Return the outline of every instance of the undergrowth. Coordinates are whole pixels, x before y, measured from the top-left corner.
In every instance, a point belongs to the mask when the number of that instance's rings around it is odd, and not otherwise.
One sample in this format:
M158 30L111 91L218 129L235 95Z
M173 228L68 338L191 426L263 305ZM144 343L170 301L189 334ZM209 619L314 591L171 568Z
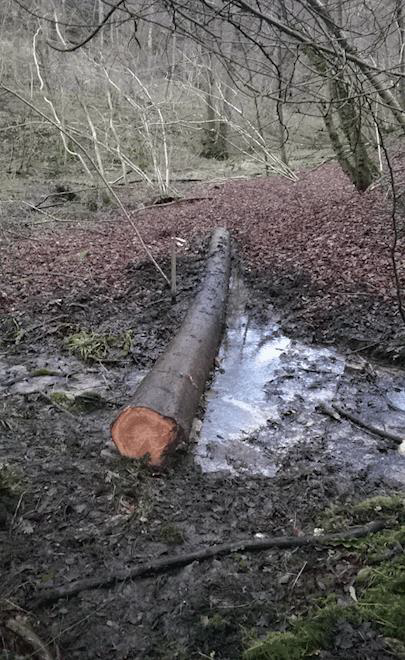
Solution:
M111 357L111 352L118 349L120 353L119 357L126 357L129 353L132 347L132 333L130 330L120 335L105 335L90 331L82 330L67 337L65 341L66 347L84 361L89 362L96 362L109 361Z

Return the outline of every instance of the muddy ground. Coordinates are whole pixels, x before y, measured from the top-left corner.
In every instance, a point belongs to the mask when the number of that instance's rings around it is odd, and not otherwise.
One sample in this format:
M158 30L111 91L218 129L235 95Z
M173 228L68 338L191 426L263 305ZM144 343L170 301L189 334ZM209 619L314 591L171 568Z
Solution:
M2 476L0 496L1 585L0 636L4 658L33 657L33 644L6 627L9 619L22 614L55 658L86 660L95 658L144 659L240 658L254 638L261 638L270 630L284 630L313 604L331 593L343 604L353 598L352 586L362 563L351 547L236 553L141 579L121 582L112 587L92 589L49 605L36 605L36 593L53 585L122 569L153 559L243 538L310 534L324 525L325 513L334 504L347 511L354 502L376 495L404 491L405 459L391 442L361 430L346 420L334 420L308 404L308 392L323 386L307 379L290 400L283 399L283 382L297 380L300 367L282 362L264 392L268 401L281 400L277 416L244 436L243 443L263 450L274 469L265 477L255 463L240 461L233 470L208 471L198 459L197 436L189 446L180 447L166 473L151 473L144 465L119 458L109 439L109 424L179 326L201 278L207 242L206 233L193 237L188 254L179 260L180 291L175 306L149 263L137 258L125 268L125 286L115 291L101 283L33 296L7 310L2 319L0 366L0 420ZM363 349L387 332L379 314L371 328L348 298L340 326L335 314L335 330L322 338L337 342L342 365L332 397L374 422L383 421L400 434L405 428L404 401L405 375L397 363L373 361ZM277 319L278 331L305 340L307 346L323 337L299 317L310 287L305 277L275 282L274 271L255 269L239 255L233 264L244 276L248 292L243 311L257 327L267 328ZM319 649L316 657L369 659L401 657L373 621L354 625L343 620L336 622L328 648ZM84 330L106 337L95 360L76 353L67 338ZM306 370L322 381L325 369L307 364ZM209 399L203 401L198 416L203 419ZM300 309L284 303L300 298ZM347 333L346 319L358 319ZM359 329L356 342L350 334L355 326ZM393 338L399 327L388 328ZM371 517L382 515L378 506Z

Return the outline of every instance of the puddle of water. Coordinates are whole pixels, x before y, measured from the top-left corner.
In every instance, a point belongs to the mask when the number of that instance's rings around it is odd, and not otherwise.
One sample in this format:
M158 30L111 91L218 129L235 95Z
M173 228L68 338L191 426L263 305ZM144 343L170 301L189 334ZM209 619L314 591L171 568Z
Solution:
M207 397L207 406L194 458L204 471L211 472L223 471L273 476L276 471L273 454L274 444L259 437L260 429L267 428L266 435L274 424L278 423L299 398L311 410L321 401L329 400L334 396L338 379L344 368L344 362L330 349L309 347L294 341L283 335L276 320L262 327L252 322L244 312L247 293L239 280L232 288L230 312L228 316L228 325L219 355L220 364Z
M226 472L236 474L258 474L271 477L276 474L278 461L296 444L305 442L310 447L315 437L325 438L325 449L330 459L348 473L354 473L365 467L369 474L405 484L405 442L398 452L380 453L378 438L358 429L346 419L334 424L326 415L316 413L318 403L341 399L349 408L353 406L360 416L374 424L405 434L405 374L399 371L373 368L371 377L357 380L353 377L343 377L347 360L330 348L309 346L282 335L276 319L261 327L249 319L245 312L247 293L240 281L235 281L231 290L230 306L227 328L219 354L220 367L215 374L207 399L205 415L195 450L195 460L205 472Z
M221 368L217 371L209 393L205 415L196 452L196 460L204 471L212 472L219 471L258 473L271 477L276 471L272 450L280 443L271 441L270 428L280 422L283 416L294 415L305 402L306 411L313 410L320 401L331 400L335 393L339 377L344 368L344 362L331 350L305 346L282 335L276 322L263 329L251 323L248 328L246 316L239 327L228 327L220 355ZM302 430L299 424L294 434L298 442L302 436ZM260 446L250 443L253 435ZM263 437L259 434L262 428L266 429ZM266 443L263 439L264 435L269 439Z

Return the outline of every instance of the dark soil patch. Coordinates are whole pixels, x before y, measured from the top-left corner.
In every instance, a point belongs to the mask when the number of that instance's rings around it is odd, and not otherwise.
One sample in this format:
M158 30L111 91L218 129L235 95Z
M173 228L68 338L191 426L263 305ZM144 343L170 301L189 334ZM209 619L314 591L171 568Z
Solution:
M254 479L211 478L201 474L181 455L177 468L163 476L150 476L136 466L104 454L102 434L85 435L77 428L63 424L60 413L44 409L35 423L36 437L32 440L33 416L39 412L33 401L23 405L30 417L19 427L21 466L24 471L24 497L18 512L2 534L2 597L24 606L36 616L36 628L47 642L54 641L61 647L63 657L76 658L196 658L214 653L216 658L239 658L248 634L262 634L300 612L320 593L335 591L343 595L358 567L350 552L344 549L288 552L271 551L253 555L243 553L199 564L156 577L120 584L116 588L88 591L48 608L31 609L34 589L120 568L167 553L187 552L199 546L262 534L311 534L315 522L330 501L343 502L375 492L376 483L365 483L362 476L342 486L341 475L331 463L318 458L323 446L313 446L313 454L298 447L288 455L280 477L272 480ZM49 446L52 431L60 451L56 452Z

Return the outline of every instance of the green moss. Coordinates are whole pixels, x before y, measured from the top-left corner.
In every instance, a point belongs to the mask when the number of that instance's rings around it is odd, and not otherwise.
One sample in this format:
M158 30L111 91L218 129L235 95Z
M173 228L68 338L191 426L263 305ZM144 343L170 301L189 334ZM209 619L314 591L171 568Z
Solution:
M73 402L73 398L66 393L61 391L54 391L50 393L49 397L54 403L67 409L71 408Z
M61 375L61 371L50 370L46 368L39 368L30 372L30 377L39 377L52 376Z
M291 630L287 632L271 632L266 639L251 646L244 654L245 660L301 660L316 654L320 650L326 648L332 640L336 624L341 620L348 620L352 622L371 621L380 632L391 640L396 648L405 644L405 628L403 624L405 609L405 558L401 556L375 567L367 567L367 580L363 590L357 594L358 601L348 607L326 604L321 609L294 623Z
M15 468L6 463L0 464L0 497L11 497L20 495L22 491L22 477L19 471Z
M304 617L294 623L289 631L285 632L276 631L269 634L267 638L250 646L244 654L245 660L299 660L310 657L326 647L332 641L335 627L339 620L348 620L352 622L369 621L385 636L390 640L389 645L394 649L402 648L405 642L405 628L403 624L405 609L405 557L402 549L405 544L405 515L404 497L400 495L374 497L349 507L344 511L340 509L329 510L326 518L334 529L336 520L340 521L342 528L354 523L359 523L382 516L387 520L388 529L362 538L338 544L343 548L348 548L363 564L355 581L357 601L346 608L327 601L316 611L311 611Z
M259 641L245 652L243 657L247 660L299 660L311 656L321 649L326 647L332 638L334 628L339 620L356 619L356 612L354 607L343 607L333 603L329 603L306 619L299 620L293 626L291 631L285 632L271 632L264 641Z
M172 545L178 545L184 543L184 539L182 531L172 524L168 523L160 527L160 537L163 542Z
M372 497L352 505L345 504L344 506L332 506L323 514L317 526L321 527L327 532L343 529L348 526L367 522L371 519L386 519L396 520L400 522L405 521L405 495L401 494L394 494L392 495L380 495Z
M353 540L350 544L350 548L357 551L359 555L363 560L374 564L382 562L388 558L393 552L395 555L395 548L399 545L405 543L405 525L399 525L396 528L384 530L380 534L371 535L362 539Z
M375 622L380 630L386 635L399 640L403 643L405 642L405 628L404 624L405 604L405 560L404 555L372 568L367 585L359 600L359 608L364 619Z
M398 515L405 516L405 495L395 494L396 495L384 496L376 496L367 499L356 504L352 507L352 514L354 518L360 522L368 520L372 514L384 514L385 518L388 515Z

